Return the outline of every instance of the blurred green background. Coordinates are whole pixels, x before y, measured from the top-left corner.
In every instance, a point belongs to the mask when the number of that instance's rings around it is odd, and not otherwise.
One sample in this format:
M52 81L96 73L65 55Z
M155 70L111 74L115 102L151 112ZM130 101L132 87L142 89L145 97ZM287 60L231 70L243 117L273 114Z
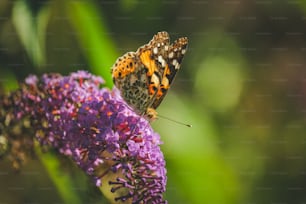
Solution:
M169 203L188 204L206 203L215 204L237 204L306 203L306 128L305 124L306 102L306 1L259 0L255 1L229 0L154 0L149 1L131 0L112 1L108 0L84 1L38 0L0 0L0 81L6 91L17 87L17 81L21 81L29 74L41 74L47 72L58 72L64 74L83 69L102 76L107 80L107 86L112 87L110 68L117 58L128 51L134 51L140 46L148 42L157 31L168 31L172 40L184 36L189 38L189 48L179 72L170 91L158 110L159 114L183 122L193 124L190 128L162 119L153 122L153 127L161 136L164 143L162 147L167 163L168 179L167 189L165 196ZM69 170L45 155L39 159L31 160L18 174L12 172L9 162L0 161L0 203L107 203L98 190L77 169Z

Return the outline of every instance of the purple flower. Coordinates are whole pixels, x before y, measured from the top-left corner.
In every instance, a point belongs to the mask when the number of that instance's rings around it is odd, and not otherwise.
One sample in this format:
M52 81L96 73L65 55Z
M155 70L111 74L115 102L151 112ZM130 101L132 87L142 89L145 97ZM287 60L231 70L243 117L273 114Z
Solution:
M133 203L165 203L162 196L166 183L166 171L164 158L159 146L161 143L159 135L154 132L148 121L136 114L122 99L115 88L112 92L106 88L101 88L104 82L102 78L90 74L84 71L80 71L66 76L62 76L58 74L46 74L39 78L30 75L25 81L20 90L11 94L6 101L5 107L13 107L13 122L25 118L30 117L31 126L34 130L36 139L44 146L48 146L58 149L61 153L70 157L89 175L94 178L97 185L110 185L116 201L129 201ZM115 178L110 180L105 176L110 173L115 174Z

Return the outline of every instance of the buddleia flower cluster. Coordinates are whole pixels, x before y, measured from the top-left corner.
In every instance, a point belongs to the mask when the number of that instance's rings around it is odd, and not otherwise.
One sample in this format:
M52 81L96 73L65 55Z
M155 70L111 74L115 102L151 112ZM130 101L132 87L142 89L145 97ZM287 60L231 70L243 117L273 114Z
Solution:
M33 75L29 77L20 85L20 89L0 98L0 150L6 149L6 154L12 159L14 166L19 167L25 162L29 155L33 154L34 140L37 140L42 148L50 148L55 149L62 154L69 157L84 171L93 179L97 186L109 185L116 201L124 201L132 203L167 203L163 198L166 184L166 175L165 162L160 148L161 142L159 135L153 131L148 121L134 112L122 99L116 89L111 90L103 88L104 80L85 71L79 71L68 76L62 76L58 74L45 74L39 78Z

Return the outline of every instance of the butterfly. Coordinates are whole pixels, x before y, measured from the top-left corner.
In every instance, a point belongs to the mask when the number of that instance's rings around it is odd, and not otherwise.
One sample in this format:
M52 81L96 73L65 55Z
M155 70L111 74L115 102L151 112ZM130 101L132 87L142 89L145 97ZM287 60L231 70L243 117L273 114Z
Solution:
M152 40L148 43L138 48L136 52L129 52L118 58L111 69L113 81L115 85L119 90L122 97L135 112L146 117L150 122L157 118L157 114L156 110L164 98L171 85L176 74L179 69L187 49L188 39L184 37L179 38L171 44L168 32L162 31L164 32L159 32L153 36Z

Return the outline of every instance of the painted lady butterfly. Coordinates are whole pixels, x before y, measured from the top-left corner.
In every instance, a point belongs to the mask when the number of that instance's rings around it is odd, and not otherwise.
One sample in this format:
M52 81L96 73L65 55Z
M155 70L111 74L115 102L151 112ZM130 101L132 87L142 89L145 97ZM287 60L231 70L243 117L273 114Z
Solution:
M172 44L170 44L169 36L167 32L158 32L149 43L142 46L135 52L129 52L118 58L112 69L112 75L115 86L119 89L123 98L138 114L147 116L145 117L151 121L157 118L156 108L158 107L165 96L176 74L180 67L183 58L187 48L188 40L186 37L179 38Z

